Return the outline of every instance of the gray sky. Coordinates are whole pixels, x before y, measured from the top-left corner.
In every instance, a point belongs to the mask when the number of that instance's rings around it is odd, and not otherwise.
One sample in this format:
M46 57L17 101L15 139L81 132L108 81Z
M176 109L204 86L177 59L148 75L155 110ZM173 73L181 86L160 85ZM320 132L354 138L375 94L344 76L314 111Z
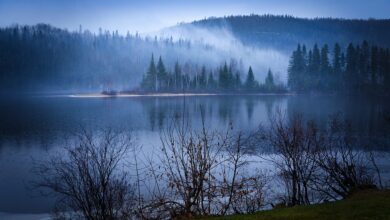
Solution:
M182 22L187 22L212 16L217 16L247 14L286 14L301 17L331 17L354 18L390 18L390 0L298 0L294 1L290 0L224 0L144 0L140 1L132 0L17 0L0 0L0 26L5 26L17 23L22 24L48 23L58 27L77 30L80 24L84 28L96 32L99 27L110 30L118 30L123 34L128 30L132 33L137 31L142 33L153 31Z

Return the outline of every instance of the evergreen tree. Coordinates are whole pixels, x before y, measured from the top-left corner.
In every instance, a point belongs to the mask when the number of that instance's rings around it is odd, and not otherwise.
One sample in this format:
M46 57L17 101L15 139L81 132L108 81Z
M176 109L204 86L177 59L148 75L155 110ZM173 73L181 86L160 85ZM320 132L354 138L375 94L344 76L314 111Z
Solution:
M345 81L348 87L348 90L352 90L356 89L357 83L357 57L356 50L352 43L350 43L347 48L346 59L346 66L345 77Z
M227 75L227 88L230 89L234 89L235 79L234 74L233 76L233 72L232 65L229 65Z
M226 61L224 65L219 71L219 88L222 89L228 89L230 85L230 79L228 67Z
M370 65L371 69L371 75L370 79L371 85L371 89L373 90L377 89L376 86L377 86L378 70L378 47L374 46L372 46L371 51L371 61Z
M290 59L290 63L288 69L288 84L293 90L300 91L305 90L305 81L304 77L305 75L306 65L302 52L301 47L302 46L298 45L297 50L293 52L293 54L291 58Z
M181 68L178 62L178 61L175 62L174 71L174 89L177 90L182 90L184 89L182 73L181 72Z
M205 66L202 66L201 72L199 77L198 78L199 84L199 88L201 89L205 89L207 87L207 83L206 68Z
M160 56L158 61L157 68L157 89L155 90L162 90L166 89L167 85L167 74L164 63L163 62L161 56Z
M358 66L359 68L358 73L359 79L358 77L359 87L361 89L363 89L366 83L368 82L369 76L370 60L369 62L370 56L370 49L367 41L363 41L363 42L361 45L360 53L359 54L359 61L358 59L359 64Z
M271 69L269 69L267 75L267 76L265 80L265 86L268 91L272 91L275 87L274 79Z
M234 87L236 90L241 88L242 84L241 78L239 73L238 71L235 75L235 81L234 79L235 83L234 81Z
M319 82L318 89L322 90L323 89L329 89L329 85L330 84L326 83L330 81L330 67L329 60L328 56L329 52L327 44L326 44L321 48L320 65L320 69Z
M154 58L153 53L151 59L146 75L144 77L141 85L143 89L155 91L157 91L157 72L154 60Z
M255 79L251 66L250 65L247 76L245 83L245 88L248 90L253 90L257 89L258 85L258 83Z
M315 44L313 48L313 50L312 65L310 66L311 82L311 89L317 89L319 84L320 73L320 69L321 61L320 51L317 44Z
M212 72L210 70L209 76L208 74L207 87L209 90L216 89L216 83Z
M342 86L340 84L342 79L341 77L342 71L341 62L341 49L339 44L337 42L334 46L333 55L333 62L332 67L333 65L332 75L330 79L330 84L332 89L337 90Z

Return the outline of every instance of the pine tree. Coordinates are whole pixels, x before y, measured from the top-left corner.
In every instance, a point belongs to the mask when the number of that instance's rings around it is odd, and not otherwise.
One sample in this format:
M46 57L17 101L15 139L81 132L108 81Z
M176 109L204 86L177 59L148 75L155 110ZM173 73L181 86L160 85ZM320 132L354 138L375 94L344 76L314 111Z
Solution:
M174 89L176 90L180 90L178 89L182 90L184 89L182 73L181 72L181 68L178 61L175 62L174 71Z
M212 90L216 88L216 83L212 72L210 70L209 76L208 74L207 86L208 90Z
M374 46L372 46L371 51L371 60L370 67L371 75L370 79L371 85L371 89L373 90L378 89L375 87L377 87L378 69L378 47Z
M346 56L346 63L345 80L344 80L347 84L349 90L352 90L356 88L357 84L357 57L356 50L352 43L351 42L348 46Z
M250 65L247 76L245 83L245 88L248 90L254 90L258 87L258 83L255 79L251 66Z
M207 83L206 68L205 66L202 66L201 72L198 78L199 84L199 88L201 89L205 89L207 87Z
M228 67L226 61L224 65L219 71L219 88L222 89L228 89L230 85L230 79Z
M275 87L274 79L271 69L269 69L267 75L267 76L265 80L265 86L268 91L272 91Z
M237 90L241 88L242 84L241 78L239 72L236 72L235 77L234 88Z
M304 57L302 53L301 46L298 44L297 50L293 52L293 55L291 56L289 65L288 70L288 86L294 90L299 91L305 90L305 82L304 84L305 79L304 78L306 69L306 65Z
M157 72L154 60L154 58L153 53L151 59L146 75L145 75L141 84L142 88L148 90L157 91Z
M358 69L359 76L358 80L360 89L363 89L365 85L370 77L369 75L370 57L370 49L367 41L363 41L363 42L361 45L361 47L359 55L359 71Z
M166 89L167 85L167 74L164 63L163 62L161 56L160 56L158 61L157 68L157 90L162 90Z
M329 85L328 83L330 80L330 67L328 55L329 54L329 50L327 44L326 44L321 48L320 65L319 86L319 88L317 88L321 90L324 89L329 89Z
M332 74L330 80L330 84L332 89L337 90L341 87L340 83L342 79L341 76L342 72L341 61L341 49L339 44L337 42L334 46L333 55L333 67Z
M320 74L320 70L321 60L320 51L317 44L315 44L313 48L312 66L310 67L311 75L311 89L317 89L319 84Z

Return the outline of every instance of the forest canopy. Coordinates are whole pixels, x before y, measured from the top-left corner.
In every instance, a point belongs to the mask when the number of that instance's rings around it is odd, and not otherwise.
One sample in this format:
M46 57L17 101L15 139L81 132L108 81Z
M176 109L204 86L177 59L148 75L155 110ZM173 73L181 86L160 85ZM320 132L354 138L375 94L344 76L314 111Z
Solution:
M291 90L302 92L316 91L319 92L333 92L362 93L370 93L385 94L390 91L390 52L389 48L384 48L374 45L370 45L367 41L363 41L361 44L355 45L351 43L346 47L342 47L337 43L333 45L332 54L327 43L320 47L316 43L313 48L307 49L305 45L298 45L296 50L293 51L288 69L288 85Z

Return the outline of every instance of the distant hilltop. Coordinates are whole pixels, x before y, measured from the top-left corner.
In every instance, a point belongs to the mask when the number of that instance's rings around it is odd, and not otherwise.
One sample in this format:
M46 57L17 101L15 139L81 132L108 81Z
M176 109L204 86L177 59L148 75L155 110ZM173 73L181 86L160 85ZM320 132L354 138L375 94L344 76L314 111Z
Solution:
M290 51L295 48L298 43L304 43L311 47L314 43L332 45L337 42L342 45L346 45L351 42L355 43L359 43L365 40L376 45L386 47L390 47L390 19L354 19L332 18L301 18L285 15L286 16L270 15L253 15L217 17L213 17L187 23L182 23L175 27L182 28L192 26L199 28L206 28L211 30L221 28L225 28L230 31L233 35L243 43L251 46L266 47Z

